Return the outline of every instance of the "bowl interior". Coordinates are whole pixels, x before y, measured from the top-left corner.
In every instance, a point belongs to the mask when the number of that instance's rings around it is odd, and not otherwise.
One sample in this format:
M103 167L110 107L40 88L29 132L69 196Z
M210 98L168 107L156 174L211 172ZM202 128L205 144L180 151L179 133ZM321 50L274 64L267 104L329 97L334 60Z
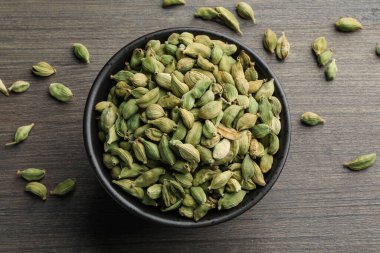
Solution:
M275 182L280 174L286 160L290 143L290 121L289 110L283 90L278 80L263 60L259 57L250 49L238 41L218 33L196 28L172 28L155 32L141 37L130 43L115 54L103 68L97 77L89 93L84 114L84 138L86 150L90 161L94 168L98 179L106 190L118 203L129 211L141 217L164 224L185 227L200 227L220 223L237 216L249 209L254 205L268 192ZM204 218L197 222L180 216L177 212L162 213L158 208L146 206L141 203L133 197L124 192L111 182L109 171L104 167L102 162L103 146L98 137L98 128L94 106L99 102L105 100L109 91L116 83L108 77L125 67L125 61L130 59L133 49L144 47L149 40L154 39L164 42L172 32L182 33L186 31L195 34L204 34L209 36L213 39L218 39L230 43L235 43L238 47L238 52L244 50L250 55L261 78L275 79L275 94L282 103L283 109L281 116L282 129L279 135L280 143L280 148L278 153L274 157L274 161L272 169L264 175L267 183L266 187L259 187L255 190L248 193L242 203L238 206L229 210L217 211L213 210L208 213Z

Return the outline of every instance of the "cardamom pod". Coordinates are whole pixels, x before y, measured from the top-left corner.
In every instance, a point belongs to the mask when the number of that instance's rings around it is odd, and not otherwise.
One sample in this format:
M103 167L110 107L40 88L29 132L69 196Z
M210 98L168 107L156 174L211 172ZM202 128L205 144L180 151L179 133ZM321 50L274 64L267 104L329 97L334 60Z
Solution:
M134 182L128 179L123 179L121 180L113 180L112 182L120 187L126 192L135 197L141 200L142 200L145 194L143 188L135 186Z
M136 87L144 87L148 85L148 81L149 81L147 76L145 74L141 73L136 73L136 75L135 73L131 79L131 83Z
M161 139L159 145L159 152L161 160L162 161L167 164L171 166L173 166L176 162L176 157L172 151L169 146L169 139L167 135L165 134L164 134Z
M50 195L63 196L74 190L76 185L76 180L74 179L69 178L65 180L56 185L52 191L50 191Z
M205 203L206 203L207 198L205 193L203 189L202 188L198 186L193 186L195 187L191 187L190 190L191 195L198 204L201 205Z
M240 26L239 22L234 15L234 14L225 8L223 7L216 7L215 9L218 13L219 14L219 18L223 21L225 25L232 29L234 31L241 35L243 35L242 31L240 30Z
M242 190L238 191L240 192L230 193L228 193L224 194L224 196L218 200L218 208L219 210L226 209L230 209L237 206L238 205L242 202L247 192Z
M376 161L376 153L371 153L369 154L361 155L352 160L345 164L343 165L347 168L356 171L363 170L368 168L372 166Z
M275 33L270 29L268 28L264 33L264 37L263 42L264 48L270 52L270 53L274 53L277 45L277 37Z
M158 147L158 145L152 142L146 140L141 137L137 139L143 144L147 158L148 158L155 161L159 161L160 159L160 153ZM143 159L143 160L147 162L147 160Z
M56 69L52 67L49 63L45 62L40 62L32 66L32 73L37 76L46 77L52 75L56 73Z
M134 185L137 187L148 187L156 183L161 175L165 174L165 169L161 168L154 168L150 170L143 173L143 174L136 178L135 182L134 180Z
M336 64L336 60L334 58L327 66L325 70L325 75L327 80L330 81L334 80L336 77L336 76L338 69Z
M342 17L344 18L340 18L335 24L336 28L340 31L345 32L353 32L359 30L363 28L362 24L357 20L355 18L349 17Z
M153 185L147 188L147 192L146 192L147 194L150 198L155 200L160 198L161 196L162 188L162 184L153 184Z
M24 179L28 181L36 181L40 180L44 177L46 173L45 170L34 168L27 168L29 169L19 170L17 171L17 175L18 175Z
M47 198L47 191L46 187L42 183L36 182L29 182L25 187L25 191L28 192L30 192L35 195L39 197L43 200L46 200Z
M50 95L59 101L63 102L67 102L71 100L73 97L74 96L72 92L69 88L64 85L60 83L51 83L49 87L49 91Z
M16 131L14 138L14 141L10 143L5 144L5 146L9 146L17 144L27 139L29 135L30 132L34 126L34 123L32 123L32 124L19 127Z
M194 146L198 145L200 143L202 134L202 129L203 127L201 122L197 121L195 123L194 121L193 127L189 130L185 139L185 143L188 143L193 145Z
M239 2L236 7L236 10L239 16L244 19L251 20L252 20L253 23L255 23L255 19L254 12L252 8L248 3L244 2Z
M205 203L201 205L194 209L194 221L196 221L196 222L203 218L207 213L210 210L214 208L215 208L215 206L209 203Z
M263 173L262 172L259 166L254 162L253 161L253 166L255 171L253 176L252 179L254 183L260 186L264 187L266 184Z
M326 51L327 47L327 41L325 37L323 36L321 37L316 38L312 44L312 49L317 56L318 56L324 52Z
M332 50L327 50L323 52L324 53L319 54L317 59L318 63L320 66L324 66L331 60L332 54Z
M73 50L76 57L81 61L85 63L90 63L90 54L87 48L87 47L80 43L74 43L73 46Z
M170 133L176 130L177 126L177 125L174 121L170 119L165 117L163 117L153 120L148 120L148 123L153 125L157 127L159 129L164 133Z
M199 7L196 11L194 15L196 17L203 18L201 19L208 20L212 20L217 18L219 14L218 13L214 8L208 7Z
M326 121L323 119L318 115L312 112L306 112L302 114L300 119L302 123L303 123L310 126L314 126L320 124L322 124Z
M15 81L8 89L9 91L17 93L22 93L28 90L30 86L30 83L25 81L21 81L21 80L19 81Z
M110 78L118 82L122 81L125 82L129 82L130 80L134 75L134 73L130 71L126 70L122 70L118 72L114 75L110 75Z
M262 172L262 173L266 173L272 168L273 162L273 156L267 153L265 153L260 159L260 166L259 166Z
M287 39L284 32L282 32L282 34L278 40L277 42L276 49L276 54L279 60L284 60L288 57L290 49L290 44Z
M201 107L199 113L199 117L206 120L209 119L211 119L217 117L222 110L222 102L220 101L213 101Z
M185 5L186 3L186 1L184 0L163 0L163 7L167 7L177 5Z
M229 140L228 139L224 139L218 143L214 148L213 153L213 158L217 160L222 159L225 157L226 157L230 150L231 144Z

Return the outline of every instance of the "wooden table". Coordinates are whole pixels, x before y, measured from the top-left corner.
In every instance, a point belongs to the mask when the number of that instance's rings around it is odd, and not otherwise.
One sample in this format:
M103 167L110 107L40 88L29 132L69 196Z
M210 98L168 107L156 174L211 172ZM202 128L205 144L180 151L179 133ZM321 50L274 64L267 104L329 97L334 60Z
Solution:
M287 163L276 185L259 204L236 219L216 226L199 229L183 229L159 226L142 220L127 213L108 196L96 179L85 153L82 136L82 117L87 94L98 72L110 57L124 45L142 35L164 28L178 26L202 27L235 36L230 30L216 23L195 19L192 14L197 7L224 5L232 10L235 2L190 0L186 6L162 10L159 1L138 0L132 1L117 0L109 1L94 0L82 1L13 0L0 2L0 78L8 85L18 79L28 80L33 84L27 93L8 97L0 96L0 143L11 141L16 127L34 122L35 126L27 142L13 147L0 147L0 252L240 252L380 252L380 172L379 163L369 170L354 173L342 167L342 163L361 153L380 152L380 59L374 53L375 44L380 40L380 6L378 0L358 1L291 1L253 0L257 21L256 26L247 21L240 22L245 36L238 39L248 45L269 64L283 84L290 107L292 118L292 143ZM48 176L42 181L49 187L68 177L76 177L79 184L75 193L63 199L51 198L44 202L32 197L23 191L24 181L15 176L16 170L29 167L45 168ZM313 40L324 34L334 52L339 70L337 79L331 83L325 81L322 69L318 68L310 47ZM278 34L284 30L292 46L290 56L283 64L264 51L261 43L264 30L270 27ZM50 82L61 82L72 88L76 98L68 104L59 103L49 97L47 89ZM365 29L356 33L346 34L335 31L334 23L340 16L354 16L362 22ZM48 61L58 69L57 75L44 79L33 77L30 72L31 65L41 60ZM327 119L326 125L313 128L303 127L297 119L303 111L315 111ZM71 44L79 41L87 45L92 55L91 65L79 64L72 54Z

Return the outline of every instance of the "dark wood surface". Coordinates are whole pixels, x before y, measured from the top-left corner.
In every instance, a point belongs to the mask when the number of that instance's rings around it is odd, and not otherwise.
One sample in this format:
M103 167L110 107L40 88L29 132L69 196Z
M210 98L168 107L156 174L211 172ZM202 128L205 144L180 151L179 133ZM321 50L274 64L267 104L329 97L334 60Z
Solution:
M198 229L183 229L159 226L139 219L129 214L116 204L100 186L86 157L82 136L82 117L87 94L98 72L110 57L124 45L142 35L164 28L178 26L202 27L235 36L233 32L218 24L192 18L195 7L224 5L232 10L236 1L213 1L189 0L186 6L163 10L159 1L93 0L80 1L74 0L13 0L0 2L0 77L6 85L18 79L28 80L33 84L27 93L8 97L0 96L0 143L11 141L16 127L34 122L35 126L28 140L17 146L6 148L0 145L0 252L251 252L380 252L380 173L379 162L372 168L355 174L343 168L342 163L361 153L380 152L380 59L374 53L374 47L380 39L380 6L378 0L358 1L305 1L301 0L283 1L253 0L258 23L254 25L247 21L240 22L244 35L238 39L251 47L268 63L283 84L290 107L292 119L292 143L286 166L274 187L261 202L238 218L216 226ZM63 199L51 198L44 202L32 197L23 191L24 181L15 176L16 170L29 167L45 168L48 176L42 181L49 187L68 177L76 177L79 184L75 193ZM310 48L313 39L325 34L337 61L339 72L335 82L325 82L322 69L318 68ZM292 46L290 57L282 64L263 50L261 41L264 30L269 27L278 33L284 30ZM73 90L76 99L67 104L60 104L48 96L47 89L50 82L63 82ZM333 23L341 16L354 16L362 22L365 29L356 33L345 34L335 31ZM40 60L48 61L58 69L57 75L44 79L33 77L30 72L31 65ZM313 128L303 127L297 119L303 111L315 111L327 119L326 125ZM71 44L78 41L88 45L93 61L88 65L80 64L72 55Z

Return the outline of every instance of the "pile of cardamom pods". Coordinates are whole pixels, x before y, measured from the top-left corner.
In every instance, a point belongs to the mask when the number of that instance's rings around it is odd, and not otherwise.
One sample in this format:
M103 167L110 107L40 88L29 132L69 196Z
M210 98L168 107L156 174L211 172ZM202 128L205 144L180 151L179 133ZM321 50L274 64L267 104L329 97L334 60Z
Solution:
M242 202L247 192L266 185L264 174L272 168L274 156L279 149L280 116L282 108L281 102L273 95L275 90L274 80L261 80L249 55L243 51L239 52L236 45L213 39L205 35L194 35L188 32L171 34L164 43L157 40L151 40L142 48L135 48L125 68L110 77L117 82L110 90L107 99L96 104L95 110L99 112L99 138L104 145L103 164L109 171L114 183L146 205L160 207L163 212L178 210L180 215L198 221L214 208L223 209L230 209Z

